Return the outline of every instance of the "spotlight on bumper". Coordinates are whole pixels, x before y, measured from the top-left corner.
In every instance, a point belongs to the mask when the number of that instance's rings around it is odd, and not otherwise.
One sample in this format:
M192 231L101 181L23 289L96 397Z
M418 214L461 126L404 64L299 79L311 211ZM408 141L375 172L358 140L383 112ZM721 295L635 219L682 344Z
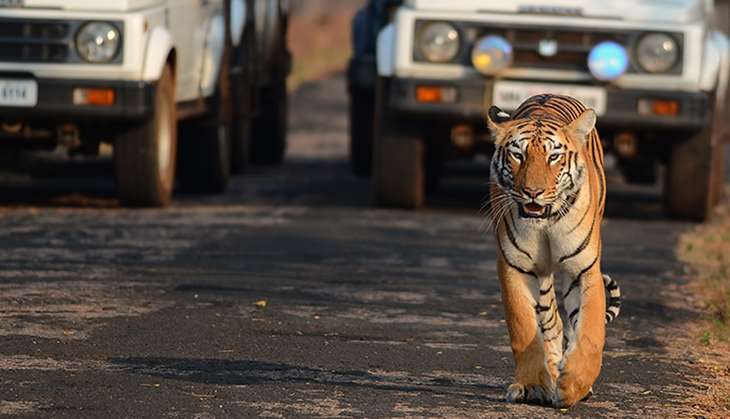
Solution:
M503 70L511 65L513 58L513 50L511 44L503 37L496 35L488 35L477 41L472 51L472 62L476 70L482 74L487 75L493 75Z
M629 60L626 49L621 45L612 41L604 41L594 46L589 55L588 60L588 66L591 73L596 79L603 81L608 81L615 80L626 72L628 68Z

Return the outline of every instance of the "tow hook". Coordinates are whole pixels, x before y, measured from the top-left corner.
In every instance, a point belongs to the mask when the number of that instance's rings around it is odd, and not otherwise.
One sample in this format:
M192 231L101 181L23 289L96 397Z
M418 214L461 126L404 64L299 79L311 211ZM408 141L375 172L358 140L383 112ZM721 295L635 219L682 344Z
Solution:
M638 142L635 134L628 132L622 132L614 137L614 147L616 151L621 157L626 158L635 158L638 154Z
M74 148L79 147L81 143L78 129L76 125L70 123L66 123L58 126L58 132L57 137L59 145L69 148Z

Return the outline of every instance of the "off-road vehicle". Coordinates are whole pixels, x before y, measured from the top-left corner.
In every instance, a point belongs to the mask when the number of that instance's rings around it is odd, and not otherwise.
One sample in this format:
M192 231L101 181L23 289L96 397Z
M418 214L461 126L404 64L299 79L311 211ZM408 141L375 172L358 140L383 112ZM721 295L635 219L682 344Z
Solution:
M371 0L353 21L354 54L348 73L351 108L351 163L356 174L368 174L372 168L373 199L379 205L413 208L423 205L426 190L437 183L444 160L473 157L493 151L484 120L485 110L493 104L509 112L532 94L556 93L574 96L598 112L598 127L606 147L628 182L652 183L663 173L665 208L671 216L703 220L720 198L723 182L721 145L728 114L726 103L730 70L728 38L713 25L718 11L711 0L640 1L456 0Z
M6 0L0 4L0 145L25 149L67 147L72 153L97 154L101 143L112 143L119 198L123 204L138 206L162 206L169 203L177 175L181 189L199 192L219 192L225 189L231 172L243 172L249 160L249 149L254 160L276 162L282 159L285 145L286 98L285 81L290 65L286 46L287 0Z

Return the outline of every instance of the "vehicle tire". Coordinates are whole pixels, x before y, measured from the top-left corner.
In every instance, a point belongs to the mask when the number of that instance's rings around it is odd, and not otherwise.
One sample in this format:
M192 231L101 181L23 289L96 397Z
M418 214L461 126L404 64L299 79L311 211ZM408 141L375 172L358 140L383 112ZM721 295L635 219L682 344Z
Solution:
M231 149L229 133L230 127L220 123L216 116L208 116L200 119L187 121L181 124L180 130L179 159L179 170L178 179L180 183L181 190L188 193L214 194L224 192L230 179Z
M350 93L349 124L350 144L350 162L353 173L357 176L365 177L370 175L372 167L373 141L374 109L374 98L372 93L363 89L353 89Z
M165 66L155 89L154 102L151 116L140 124L130 129L115 139L113 151L116 180L120 203L126 206L149 207L162 207L170 203L174 186L176 161L177 131L177 123L174 80L170 67Z
M233 174L244 174L249 167L251 147L253 102L255 97L255 72L254 64L256 55L255 30L252 24L247 24L240 43L235 49L231 44L232 53L231 89L232 95L232 111L230 144L231 170ZM246 1L247 14L253 15L253 3Z
M259 95L259 108L256 117L253 122L253 133L251 145L251 158L254 163L268 165L279 164L283 162L286 150L287 132L288 104L285 77L281 77L270 85L260 90Z
M230 144L231 150L230 154L231 158L231 173L237 175L245 173L248 169L250 160L251 134L251 119L239 114L231 121L231 139ZM236 110L238 105L234 105Z
M279 164L283 162L285 156L287 141L288 109L288 103L286 79L291 67L291 57L287 47L287 17L280 14L276 17L276 22L272 27L275 34L268 36L270 44L264 52L265 61L268 66L266 73L270 75L269 81L258 92L258 108L253 122L251 146L251 158L254 163L268 165Z
M424 140L426 145L424 161L425 167L425 190L427 195L437 190L441 182L444 170L446 152L447 154L446 146L444 139L450 138L450 133L441 127L435 126L426 130L427 133Z
M422 207L425 201L425 146L423 140L413 133L414 131L400 121L396 121L386 108L384 99L387 95L387 80L379 80L376 95L376 122L374 142L373 171L371 180L372 198L374 206L414 209Z
M671 217L698 221L705 221L710 217L712 210L721 198L724 181L723 177L722 122L715 111L711 122L707 124L705 128L687 140L675 143L671 149L668 161L664 189L664 200L666 213Z

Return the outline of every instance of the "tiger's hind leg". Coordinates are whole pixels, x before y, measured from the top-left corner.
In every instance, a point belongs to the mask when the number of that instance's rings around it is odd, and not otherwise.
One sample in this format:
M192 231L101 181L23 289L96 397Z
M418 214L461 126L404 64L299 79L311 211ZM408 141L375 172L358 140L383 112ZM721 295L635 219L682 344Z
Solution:
M537 278L529 274L523 273L512 267L500 256L498 266L502 292L502 296L516 368L514 383L508 387L506 398L507 402L516 403L527 402L545 404L551 403L555 385L555 378L548 367L545 344L538 326L538 302L535 297L538 287Z

